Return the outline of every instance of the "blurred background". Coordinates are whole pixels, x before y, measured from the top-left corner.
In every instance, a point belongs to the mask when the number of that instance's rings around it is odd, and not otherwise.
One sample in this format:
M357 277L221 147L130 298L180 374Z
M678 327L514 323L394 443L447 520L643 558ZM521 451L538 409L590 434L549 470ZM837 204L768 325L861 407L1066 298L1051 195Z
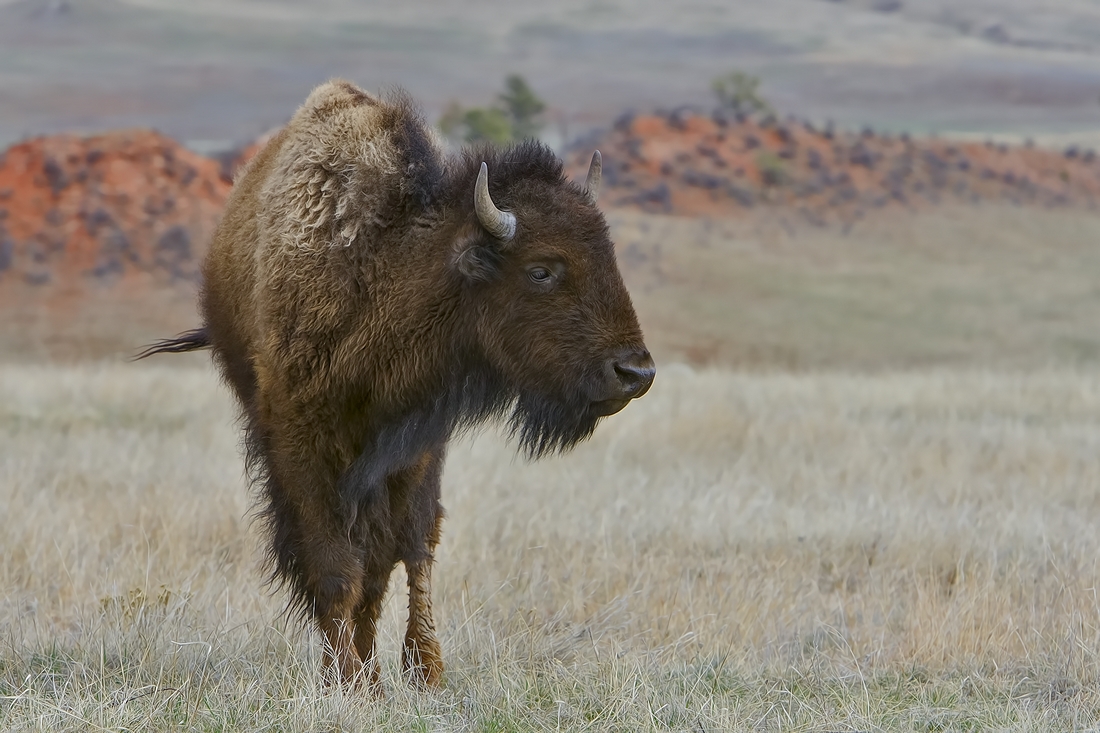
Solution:
M0 663L0 730L999 730L1100 730L1100 716L1100 173L1100 2L1092 0L562 0L357 2L342 0L0 0ZM436 619L448 666L445 691L426 696L406 686L398 661L405 619L403 569L396 572L380 633L387 703L334 694L318 682L320 640L285 618L285 596L261 585L264 522L252 522L232 403L203 353L126 362L142 345L196 326L200 265L237 171L319 83L338 75L377 93L403 86L450 144L541 137L582 177L595 148L603 153L602 207L658 373L654 388L570 454L531 466L494 430L455 441L442 482L447 514L435 578Z
M648 341L659 360L767 369L884 368L938 364L1021 367L1091 363L1100 357L1100 213L1100 161L1100 6L1086 0L1040 3L1024 0L778 0L751 2L580 0L498 3L208 0L0 0L0 199L0 352L6 360L121 358L151 339L194 326L199 264L236 170L321 80L340 75L376 92L404 86L453 145L486 137L501 142L534 135L556 148L579 176L597 146L605 159L605 206Z

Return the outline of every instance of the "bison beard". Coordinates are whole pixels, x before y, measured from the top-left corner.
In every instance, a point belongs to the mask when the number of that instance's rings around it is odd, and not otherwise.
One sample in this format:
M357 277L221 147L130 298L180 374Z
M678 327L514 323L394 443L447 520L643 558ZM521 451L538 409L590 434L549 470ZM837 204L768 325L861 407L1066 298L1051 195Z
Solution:
M374 500L383 492L386 477L413 464L418 457L433 446L447 442L451 436L477 427L489 420L509 414L509 436L518 441L520 450L531 460L567 450L591 436L601 415L592 411L590 402L581 392L565 397L554 397L528 392L513 392L500 374L484 368L456 372L452 387L423 407L407 411L403 416L378 430L368 441L354 463L340 478L339 490L349 516L353 515L361 502Z
M432 446L443 444L456 432L474 427L504 412L511 401L509 393L499 375L487 369L481 368L464 372L457 370L451 380L452 386L419 407L405 410L400 416L385 421L382 427L369 437L355 461L341 477L338 486L339 492L349 512L355 512L357 505L365 501L374 501L383 490L386 477L411 465Z
M510 419L510 435L518 440L522 451L531 459L536 459L552 453L565 451L591 436L601 415L592 411L589 400L577 397L572 400L555 399L536 394L526 393L517 396Z
M567 450L591 435L599 421L647 391L655 370L617 266L605 219L595 206L602 161L595 153L584 187L565 178L561 162L548 147L533 141L503 149L482 147L447 156L406 96L379 99L346 82L322 84L239 176L203 266L203 327L153 345L140 356L209 348L243 410L247 473L260 494L260 516L266 525L273 580L291 593L289 608L314 619L326 642L323 662L330 680L347 684L363 678L377 691L379 676L373 653L376 624L393 567L403 562L409 579L409 616L402 667L414 683L441 685L443 662L431 612L431 568L443 518L439 487L449 438L493 418L504 420L522 452L532 459Z

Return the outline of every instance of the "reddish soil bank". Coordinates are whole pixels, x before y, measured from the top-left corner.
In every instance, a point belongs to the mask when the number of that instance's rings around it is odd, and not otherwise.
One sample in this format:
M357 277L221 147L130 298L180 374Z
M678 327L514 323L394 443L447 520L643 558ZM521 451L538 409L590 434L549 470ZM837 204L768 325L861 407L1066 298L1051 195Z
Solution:
M622 117L609 131L583 144L568 159L576 175L583 176L593 147L604 154L602 204L683 215L734 216L762 206L797 212L812 222L850 222L871 211L893 207L920 208L943 202L1009 201L1024 205L1094 207L1100 202L1100 164L1094 152L1072 148L1062 151L994 144L832 131L796 121L773 122L682 112ZM89 137L66 135L36 138L14 145L0 157L0 286L9 294L61 288L78 291L88 285L133 280L191 285L198 280L199 261L225 202L233 171L259 149L263 139L215 161L192 152L165 136L147 130L125 130Z
M197 279L199 258L221 212L231 184L218 162L191 152L165 136L146 130L123 130L90 137L64 135L31 139L13 146L0 156L0 283L71 286L79 282L111 283L149 274L162 280L190 282Z
M1073 148L1057 152L1033 147L882 135L868 129L859 133L839 132L798 121L770 121L683 112L622 117L608 132L582 144L570 158L571 168L582 176L592 148L600 148L604 158L603 178L607 204L675 214L729 216L760 206L777 206L796 210L813 222L851 221L874 209L898 206L917 208L944 202L974 203L993 200L1029 205L1095 207L1100 199L1100 165L1095 152Z

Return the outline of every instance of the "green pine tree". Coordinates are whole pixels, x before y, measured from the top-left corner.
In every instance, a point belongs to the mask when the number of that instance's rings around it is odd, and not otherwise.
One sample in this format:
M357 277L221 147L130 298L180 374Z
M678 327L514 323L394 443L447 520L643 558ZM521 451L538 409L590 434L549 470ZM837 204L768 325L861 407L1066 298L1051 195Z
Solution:
M726 109L736 114L751 115L758 114L773 115L774 111L771 106L759 93L760 79L740 71L736 71L727 75L716 78L712 81L712 88L721 108Z
M496 108L482 108L478 107L466 110L463 118L464 136L465 142L472 143L485 141L497 144L504 144L514 139L514 131L505 112Z
M497 104L493 106L464 108L457 102L450 103L444 111L437 124L441 132L450 139L470 143L485 141L500 144L537 137L543 126L542 116L546 108L545 104L533 91L520 75L509 75L505 81L505 89L497 98Z
M511 124L513 140L518 140L537 137L543 126L542 115L546 108L545 103L534 92L522 76L513 74L508 76L505 81L505 91L497 97Z

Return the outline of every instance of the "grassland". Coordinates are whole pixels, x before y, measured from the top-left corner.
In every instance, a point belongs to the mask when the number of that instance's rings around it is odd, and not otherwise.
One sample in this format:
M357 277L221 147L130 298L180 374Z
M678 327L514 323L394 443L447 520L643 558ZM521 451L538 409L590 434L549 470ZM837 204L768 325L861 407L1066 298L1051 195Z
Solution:
M852 229L814 228L782 215L713 222L613 211L621 264L661 372L651 394L602 425L593 441L565 457L528 465L491 431L453 446L445 479L447 521L437 569L436 608L448 669L443 691L417 694L401 681L397 663L405 602L400 569L382 622L385 702L321 689L318 639L283 616L284 597L265 589L229 398L198 354L133 366L118 359L134 346L194 324L189 294L137 289L103 298L12 303L0 345L0 730L791 730L824 731L1084 730L1100 728L1100 493L1100 290L1096 286L1100 217L1092 213L987 206L896 215L857 223Z
M151 368L116 364L0 365L0 729L7 730L882 730L1084 730L1100 725L1100 537L1100 373L1068 368L994 372L976 369L755 374L664 365L651 394L602 426L594 440L565 457L528 465L492 432L461 442L451 452L444 490L449 515L437 570L437 613L449 670L441 693L415 693L398 673L403 584L397 572L383 622L382 653L386 701L323 692L318 681L319 641L282 617L282 598L263 589L229 400L207 367L176 362Z
M621 265L652 350L660 359L733 366L752 370L891 369L935 366L1026 369L1100 364L1100 291L1096 275L1100 268L1100 215L1089 211L1049 210L989 204L874 215L848 229L810 226L789 211L763 211L748 220L708 220L618 212L611 216Z

